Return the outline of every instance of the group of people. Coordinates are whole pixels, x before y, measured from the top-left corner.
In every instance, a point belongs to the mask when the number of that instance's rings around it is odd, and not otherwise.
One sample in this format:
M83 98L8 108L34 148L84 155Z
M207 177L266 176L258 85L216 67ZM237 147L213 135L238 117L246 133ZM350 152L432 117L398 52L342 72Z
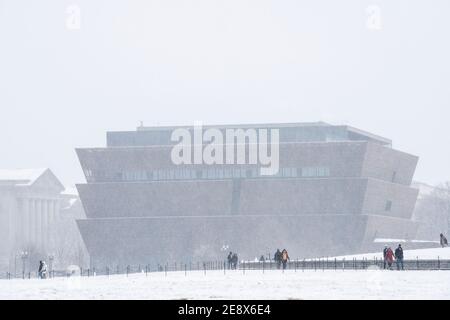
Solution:
M287 266L288 261L290 261L290 258L288 253L286 249L283 249L281 252L278 248L274 255L274 260L276 263L278 269L284 268L282 269L285 270ZM230 251L227 257L228 267L230 269L237 269L238 261L238 257L237 253L234 253ZM262 255L259 260L260 262L264 262L267 260Z
M283 249L281 252L280 249L277 249L277 250L274 255L274 260L277 264L277 268L280 269L282 265L284 271L286 269L287 263L290 259L289 255L286 249Z
M392 270L392 265L394 261L396 262L397 270L404 270L404 266L403 262L404 258L403 249L400 243L394 252L389 246L385 245L383 252L384 265L384 269L389 268L387 269Z
M238 261L238 257L237 253L234 253L230 251L227 257L228 264L228 268L231 269L237 269Z

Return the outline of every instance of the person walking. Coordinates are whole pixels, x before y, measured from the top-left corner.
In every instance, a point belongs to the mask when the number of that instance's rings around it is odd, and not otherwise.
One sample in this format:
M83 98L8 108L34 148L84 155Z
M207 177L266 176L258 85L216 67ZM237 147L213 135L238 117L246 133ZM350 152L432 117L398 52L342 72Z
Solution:
M386 269L387 262L386 255L388 250L388 246L386 244L383 250L383 269Z
M395 251L395 261L396 259L397 270L400 270L400 266L402 271L403 270L404 270L403 258L404 260L403 250L401 246L401 244L399 244L397 249Z
M281 259L283 266L283 270L285 270L287 265L288 260L290 260L290 258L286 249L282 249L284 250L281 253Z
M442 248L446 247L448 246L448 242L446 237L441 233L440 236L440 244Z
M230 251L227 257L228 267L228 269L232 269L233 253Z
M238 261L238 257L237 253L234 253L232 257L232 265L233 269L237 270L235 269L237 269Z
M38 277L41 279L46 279L47 275L47 266L44 260L39 262Z
M277 268L278 269L282 268L281 267L281 262L282 264L281 260L282 260L281 258L282 254L280 250L281 249L277 249L277 250L274 255L274 261L276 262Z
M393 250L389 247L386 252L386 260L388 267L389 270L392 270L392 264L394 260L394 254Z

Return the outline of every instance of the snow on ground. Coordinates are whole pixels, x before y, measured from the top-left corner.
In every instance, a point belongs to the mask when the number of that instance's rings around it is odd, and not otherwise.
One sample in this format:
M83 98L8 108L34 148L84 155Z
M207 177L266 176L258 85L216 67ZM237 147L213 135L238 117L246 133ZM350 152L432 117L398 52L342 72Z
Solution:
M440 241L428 240L413 240L397 239L381 238L377 238L372 242L377 243L423 243L436 244L440 244Z
M445 248L436 248L424 249L408 250L404 250L404 260L414 260L418 258L421 259L439 259L450 259L450 246ZM382 259L382 251L384 248L384 244L380 248L380 252L374 253L361 254L335 257L338 259L347 258L345 259L350 259L354 258L359 259L365 258L370 259L379 258L377 259ZM391 247L394 252L397 246L391 246ZM404 247L404 245L401 246Z
M224 275L223 271L207 271L206 276L202 271L188 272L187 276L182 272L169 272L166 277L164 272L144 274L125 275L86 277L59 278L44 280L20 280L0 280L0 299L250 299L406 299L450 299L450 271L389 271L373 270L351 271L299 271L289 270L284 273L279 270L263 271L229 271Z

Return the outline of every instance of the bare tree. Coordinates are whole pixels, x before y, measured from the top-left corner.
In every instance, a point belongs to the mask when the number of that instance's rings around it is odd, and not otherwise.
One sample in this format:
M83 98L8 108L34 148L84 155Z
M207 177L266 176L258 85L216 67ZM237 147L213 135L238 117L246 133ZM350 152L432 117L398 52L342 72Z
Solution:
M442 232L445 233L450 234L450 181L448 181L438 186L433 192L436 200L436 203L444 218L445 218L446 226L442 226Z

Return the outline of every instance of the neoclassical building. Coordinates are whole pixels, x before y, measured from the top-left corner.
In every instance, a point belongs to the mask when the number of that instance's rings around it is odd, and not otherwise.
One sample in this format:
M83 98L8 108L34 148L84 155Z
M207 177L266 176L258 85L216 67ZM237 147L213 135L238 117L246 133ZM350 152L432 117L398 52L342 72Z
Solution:
M65 188L50 169L26 169L24 170L0 170L0 269L14 270L17 272L22 270L25 260L27 269L34 268L35 260L49 255L54 249L52 241L54 230L60 215L61 193Z

